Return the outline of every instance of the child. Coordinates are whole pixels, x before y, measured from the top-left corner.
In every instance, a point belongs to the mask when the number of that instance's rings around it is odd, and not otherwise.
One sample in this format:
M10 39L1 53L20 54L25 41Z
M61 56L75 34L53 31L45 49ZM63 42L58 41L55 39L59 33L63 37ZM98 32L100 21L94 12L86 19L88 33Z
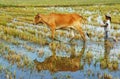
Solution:
M110 21L111 23L111 16L108 14L106 15L105 16L106 21L100 26L104 27L105 33L105 37L104 37L106 41L110 36L110 32L111 26Z

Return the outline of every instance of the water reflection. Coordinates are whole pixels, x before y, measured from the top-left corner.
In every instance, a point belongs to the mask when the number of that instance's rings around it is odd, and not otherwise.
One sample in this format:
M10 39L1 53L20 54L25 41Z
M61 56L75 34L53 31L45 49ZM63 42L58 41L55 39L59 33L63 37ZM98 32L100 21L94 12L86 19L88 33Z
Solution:
M93 56L92 52L88 51L85 51L85 49L87 49L85 44L84 42L81 50L76 56L76 50L75 52L76 45L72 44L74 45L71 45L71 51L70 49L71 53L70 51L71 54L69 58L69 56L67 57L57 56L56 53L57 52L55 47L51 48L51 50L53 54L53 55L45 59L44 62L40 62L36 60L34 60L34 61L36 68L38 71L43 70L50 70L51 72L60 71L76 71L84 68L85 63L86 63L90 66L92 64L97 64L93 62L97 60L93 60ZM110 58L109 53L110 55L110 51L113 47L113 42L112 44L110 40L105 40L104 45L104 57L101 59L100 59L99 63L100 61L100 68L103 69L108 69L112 71L118 70L118 64L119 66L118 61L117 61L112 60L111 62ZM85 56L82 55L86 54L85 55Z
M114 71L118 70L119 64L117 63L119 62L114 60L110 61L110 55L109 57L110 51L113 47L113 45L110 40L105 40L104 44L105 50L104 54L104 58L100 61L100 65L101 69L107 69L107 67L110 71Z
M108 59L110 51L110 49L111 49L113 45L111 44L109 40L105 40L104 45L105 49L104 56L105 59Z
M100 58L96 59L95 60L93 51L95 51L95 53L97 53L95 48L96 47L98 48L97 45L92 45L94 44L90 42L90 45L88 42L85 46L85 42L82 46L82 49L78 52L77 53L76 48L78 47L78 49L80 49L78 45L77 47L75 46L77 45L71 45L70 49L71 49L70 56L64 56L66 57L61 56L57 56L56 54L57 52L55 48L56 47L51 48L51 50L53 54L53 55L48 58L45 59L44 62L40 62L36 60L34 60L35 66L38 71L45 70L49 70L51 72L55 72L54 75L57 74L62 71L63 74L69 71L70 71L72 72L68 72L72 74L75 73L77 73L73 75L76 77L72 79L79 79L79 77L83 79L87 78L90 79L112 79L112 77L116 77L115 78L119 76L119 70L118 72L119 66L118 61L111 60L110 57L110 53L113 48L113 42L112 44L110 40L105 40L105 42L101 44L101 47L105 48L104 49L104 56L99 56L102 54L98 55ZM110 72L112 71L116 71L116 73ZM71 74L70 77L72 77ZM91 46L92 48L89 47ZM78 74L80 75L75 75ZM96 49L98 50L100 49L98 49ZM66 74L68 75L70 74ZM83 76L80 76L81 75Z
M78 55L75 55L75 51L74 48L75 50L75 45L74 45L70 48L73 48L73 52L72 50L71 55L70 57L64 57L56 56L55 53L56 51L53 49L50 50L53 52L53 55L48 58L43 62L39 62L36 60L34 60L34 62L36 66L36 68L38 71L43 70L50 70L51 72L62 71L76 71L82 69L83 69L83 63L82 65L81 60L83 56L82 55L84 54L85 48L85 44L83 44L83 46L81 50Z

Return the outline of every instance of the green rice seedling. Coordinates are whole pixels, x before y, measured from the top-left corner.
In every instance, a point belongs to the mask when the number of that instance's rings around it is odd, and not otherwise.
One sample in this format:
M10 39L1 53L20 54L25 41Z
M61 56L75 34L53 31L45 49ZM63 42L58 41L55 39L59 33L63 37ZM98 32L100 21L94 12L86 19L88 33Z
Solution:
M19 55L12 55L11 57L14 61L19 62L20 62L21 58L21 56Z
M92 74L92 70L88 69L87 71L87 75L90 76Z
M21 61L21 55L17 55L16 53L10 53L8 54L7 54L3 57L6 59L12 64L16 63L20 63Z
M4 46L4 44L0 42L0 48L1 50Z
M2 27L5 34L11 35L15 37L19 37L21 39L26 40L31 42L40 44L45 45L46 43L46 39L39 37L41 38L38 38L33 35L26 32L22 32L16 29L8 27L0 26ZM5 38L6 40L6 37Z
M14 41L16 40L12 41L12 44L17 45L17 46L21 44L20 43L19 41Z
M14 79L16 79L16 71L15 69L13 75Z
M5 53L6 50L7 52L6 46L8 46L3 43L4 45L2 49L0 49L1 50L1 54L4 55Z
M113 64L110 62L108 62L108 68L111 72L113 69Z
M120 59L120 54L118 54L118 59Z
M4 36L2 37L1 38L1 39L6 40L8 39L6 38L8 37Z
M86 59L92 59L93 57L93 56L92 52L88 51L86 54Z
M24 26L24 23L20 22L14 22L12 23L14 27L14 28L18 28L20 26Z
M22 16L16 19L20 22L33 23L33 17L29 16L25 16L25 17Z
M98 15L97 14L93 16L91 20L94 22L96 22L96 19Z
M66 75L66 79L72 79L70 75Z
M50 49L52 50L56 50L57 43L55 42L51 42L49 45Z
M112 19L112 23L116 24L120 24L120 16L119 18L120 15L116 16L113 16ZM118 28L120 27L115 27L115 29Z
M10 55L14 55L15 53L15 51L13 50L8 50L8 54Z
M116 33L115 36L116 38L120 37L120 33Z
M44 28L43 31L44 33L48 33L49 32L48 28Z
M113 67L114 72L115 71L119 69L119 66L118 61L112 61L113 65L112 64Z
M104 73L103 78L106 79L113 79L112 76L112 75Z
M33 51L33 48L31 46L25 45L23 46L29 51Z
M75 58L76 56L75 46L72 46L71 49L71 54L70 58Z
M23 60L24 67L29 67L30 61L26 55L25 57L24 55Z
M34 35L36 34L36 31L32 29L33 30L27 29L26 31Z
M80 70L83 70L84 68L84 64L79 63L81 64L78 66L80 66Z
M120 27L118 25L114 25L113 29L117 30L120 29Z
M9 46L5 46L5 50L7 51L10 50Z
M13 36L6 34L2 34L0 35L0 39L1 39L9 43L11 43L15 45L19 45L20 44L18 40L17 42L17 40L13 38Z
M44 50L42 49L38 51L38 56L41 57L44 55Z
M24 68L25 66L25 64L24 66L22 62L15 62L15 64L16 64L18 68Z
M112 61L112 62L108 64L108 69L111 71L116 71L120 68L119 67L118 61Z
M100 61L100 68L102 69L106 69L107 67L107 61L108 60L104 59Z
M104 35L105 34L101 33L98 35L98 39L100 39L104 37Z
M3 66L1 64L0 67L0 73L3 69Z
M91 38L93 37L93 33L89 31L88 34L90 39Z
M3 18L1 19L0 20L0 25L7 25L7 22L10 22L12 18L11 16L4 14L5 15L0 15L0 18Z
M76 35L75 34L74 39L77 39L75 40L79 39L77 40L82 39L80 35Z
M10 74L9 77L9 79L13 79L12 74Z

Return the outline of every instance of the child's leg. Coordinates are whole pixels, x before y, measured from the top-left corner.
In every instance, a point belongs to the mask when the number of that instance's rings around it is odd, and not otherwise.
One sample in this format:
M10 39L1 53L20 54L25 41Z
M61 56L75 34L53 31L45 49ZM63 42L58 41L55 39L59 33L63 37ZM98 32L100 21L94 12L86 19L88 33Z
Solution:
M108 31L105 31L105 37L104 37L106 41L108 38L108 34L109 36Z
M110 38L110 33L111 32L107 31L107 38Z

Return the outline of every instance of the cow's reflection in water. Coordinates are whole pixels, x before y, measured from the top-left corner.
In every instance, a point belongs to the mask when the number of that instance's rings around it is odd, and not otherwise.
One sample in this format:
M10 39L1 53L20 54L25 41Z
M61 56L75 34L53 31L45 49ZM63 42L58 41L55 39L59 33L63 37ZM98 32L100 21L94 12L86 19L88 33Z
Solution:
M47 58L46 58L44 62L39 62L36 60L34 60L35 66L36 64L36 68L38 71L45 70L50 70L51 72L62 71L75 71L85 68L83 67L86 61L83 60L86 59L84 60L90 59L85 57L84 59L83 53L84 54L86 46L85 47L85 42L81 50L77 56L75 55L76 53L74 47L75 49L75 45L72 45L71 47L72 51L71 52L71 56L69 57L64 57L56 56L56 52L55 49L51 49L51 50L53 54L51 57ZM109 55L110 53L111 48L113 48L113 45L110 40L105 40L104 45L105 49L104 53L104 57L97 62L100 62L100 69L107 69L111 71L115 71L119 69L119 66L118 61L112 60L111 59ZM88 62L91 63L91 62L93 63L92 61Z
M60 57L55 55L55 50L52 50L53 54L52 56L44 60L46 61L42 62L38 62L37 60L34 60L35 66L36 64L36 68L38 71L45 70L50 70L51 72L62 71L76 71L82 69L83 69L83 65L79 62L81 62L82 55L84 54L85 49L85 45L84 43L83 47L79 53L80 54L76 56L76 54L75 56L73 52L70 57Z

